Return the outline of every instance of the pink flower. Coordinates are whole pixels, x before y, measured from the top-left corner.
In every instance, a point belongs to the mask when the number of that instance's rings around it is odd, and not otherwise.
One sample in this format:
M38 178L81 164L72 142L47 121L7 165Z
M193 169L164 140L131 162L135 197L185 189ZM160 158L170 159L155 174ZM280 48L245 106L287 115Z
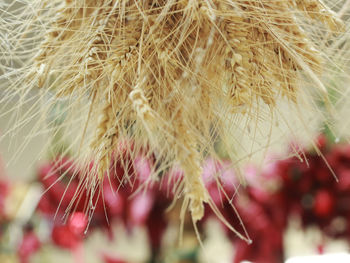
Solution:
M211 197L216 205L218 206L222 205L223 201L227 199L226 195L230 198L237 192L237 188L238 182L233 168L231 163L227 161L220 162L214 159L208 158L204 163L203 168L203 172L202 177L204 181L206 187Z
M153 206L155 201L153 196L152 193L148 192L144 193L142 192L140 193L130 200L129 213L129 217L128 217L131 223L135 225L141 225L145 224L146 221L150 214L152 207Z
M118 257L106 254L103 254L103 262L106 263L128 263L128 262Z
M69 219L68 226L71 232L75 234L77 236L82 236L84 232L86 229L88 222L88 220L85 214L80 212L74 212Z
M20 244L19 245L17 252L19 258L21 263L26 263L30 262L30 257L41 248L41 244L36 234L32 231L28 231L30 232L25 233Z
M125 208L126 199L125 198L122 194L120 189L118 190L116 186L110 185L109 180L104 180L103 192L103 196L106 207L108 211L108 216L111 217L120 216L123 212Z

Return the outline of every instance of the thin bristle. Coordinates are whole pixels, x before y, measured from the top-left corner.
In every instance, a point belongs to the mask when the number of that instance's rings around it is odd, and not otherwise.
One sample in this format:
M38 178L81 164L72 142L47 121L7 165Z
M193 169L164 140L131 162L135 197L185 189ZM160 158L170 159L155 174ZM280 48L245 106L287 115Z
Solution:
M210 198L204 185L201 164L207 155L217 156L215 149L218 140L231 141L225 150L232 160L241 144L240 134L245 134L255 141L258 126L251 136L246 124L242 133L236 131L239 122L259 122L264 119L273 122L281 101L299 108L308 103L315 90L322 98L327 95L321 76L329 59L321 49L335 43L336 37L344 28L339 18L319 0L264 0L254 1L232 0L151 0L145 1L119 0L55 0L41 0L30 5L37 7L37 12L30 17L33 27L19 30L24 41L28 37L35 47L31 49L32 53L23 57L23 69L14 69L9 87L24 97L31 89L40 88L41 96L48 96L54 101L65 101L66 127L74 126L81 136L75 136L67 127L66 138L74 142L79 141L78 157L87 163L94 162L94 170L98 175L98 180L86 172L92 192L96 191L98 182L108 175L113 158L120 158L123 164L123 157L114 151L127 140L128 154L134 157L142 151L155 156L164 162L154 174L167 171L172 167L179 166L184 173L183 189L177 190L183 194L195 223L204 216L204 203L210 203ZM231 142L237 142L234 150Z

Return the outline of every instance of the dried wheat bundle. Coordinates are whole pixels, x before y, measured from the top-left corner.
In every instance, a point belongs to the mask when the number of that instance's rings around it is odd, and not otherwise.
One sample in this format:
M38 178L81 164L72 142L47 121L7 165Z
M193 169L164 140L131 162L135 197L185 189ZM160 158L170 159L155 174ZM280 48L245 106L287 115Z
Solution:
M26 59L25 81L14 82L11 87L18 87L18 93L25 94L33 87L39 87L42 99L48 94L53 102L64 102L71 117L66 119L64 125L75 124L80 132L77 154L89 158L94 157L94 168L99 176L89 178L87 185L95 190L101 178L109 175L108 170L116 148L127 139L131 141L133 153L143 151L159 160L152 179L156 179L158 173L179 165L184 174L184 179L176 191L184 196L184 207L189 206L194 223L204 215L204 203L212 204L201 178L202 171L201 164L207 154L215 155L215 143L220 139L234 140L233 123L243 116L252 119L267 118L268 112L277 110L280 99L300 106L304 101L303 95L315 92L325 97L327 92L319 76L323 72L324 52L318 48L326 48L330 40L343 30L342 24L335 14L319 0L77 0L42 0L30 5L38 11L31 18L31 41L38 43L35 55ZM303 86L310 87L310 92L303 90ZM232 153L233 149L225 149Z

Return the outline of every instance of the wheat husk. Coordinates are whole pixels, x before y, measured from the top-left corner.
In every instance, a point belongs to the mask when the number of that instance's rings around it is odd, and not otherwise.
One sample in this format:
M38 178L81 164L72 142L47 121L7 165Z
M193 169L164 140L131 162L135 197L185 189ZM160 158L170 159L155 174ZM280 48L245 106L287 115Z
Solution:
M97 181L87 173L94 192L97 183L107 176L116 147L127 139L133 142L128 151L136 155L141 150L163 162L154 171L154 179L172 167L179 166L184 173L184 182L177 191L184 197L195 223L203 217L205 203L212 204L201 177L202 169L201 164L207 155L217 156L214 144L219 140L238 140L234 127L238 119L254 120L265 119L272 122L274 112L278 112L280 101L299 107L308 101L307 97L316 94L327 100L327 91L320 76L324 70L325 56L320 44L335 39L343 32L344 26L336 14L318 0L245 1L241 0L149 0L145 1L113 0L76 0L56 1L40 0L30 4L37 11L31 18L34 32L42 32L31 39L36 43L35 54L25 61L22 77L9 86L22 96L37 88L42 99L47 93L53 101L65 101L72 125L76 125L79 136L74 137L78 146L74 153L83 161L94 160L94 171L99 175ZM231 159L239 166L231 143L225 149ZM67 137L71 136L71 131L67 129Z

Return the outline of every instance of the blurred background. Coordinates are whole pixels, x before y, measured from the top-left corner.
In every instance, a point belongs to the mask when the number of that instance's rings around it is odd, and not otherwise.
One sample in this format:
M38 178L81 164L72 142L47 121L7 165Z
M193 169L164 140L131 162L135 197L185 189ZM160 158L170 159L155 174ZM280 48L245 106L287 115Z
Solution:
M321 134L314 139L323 155L318 155L312 147L299 148L299 155L268 154L263 165L247 164L243 170L248 186L242 187L236 179L236 174L229 161L218 162L208 158L204 165L203 177L210 194L219 211L214 211L207 205L205 217L197 225L202 245L198 240L190 216L186 215L183 227L179 217L182 200L178 200L171 210L168 209L175 196L165 179L149 187L148 191L135 193L130 185L120 180L126 172L134 172L134 186L141 185L150 174L153 161L141 155L134 160L131 168L127 171L116 161L111 172L110 181L104 180L101 195L94 197L93 211L86 210L88 199L87 194L79 183L79 173L82 169L68 156L52 156L36 160L45 139L32 142L30 149L17 158L12 160L14 153L6 150L11 140L1 143L2 153L0 171L0 262L104 262L108 263L125 262L235 262L278 263L297 256L318 255L349 252L350 230L350 145L343 141L336 143L326 134ZM248 244L231 231L218 217L225 220L241 234L247 233L254 243ZM29 132L23 131L23 136L13 140L20 144ZM181 171L169 171L164 177L177 173L181 181ZM220 175L220 185L215 178ZM81 194L75 199L77 190ZM6 119L1 123L5 125Z

